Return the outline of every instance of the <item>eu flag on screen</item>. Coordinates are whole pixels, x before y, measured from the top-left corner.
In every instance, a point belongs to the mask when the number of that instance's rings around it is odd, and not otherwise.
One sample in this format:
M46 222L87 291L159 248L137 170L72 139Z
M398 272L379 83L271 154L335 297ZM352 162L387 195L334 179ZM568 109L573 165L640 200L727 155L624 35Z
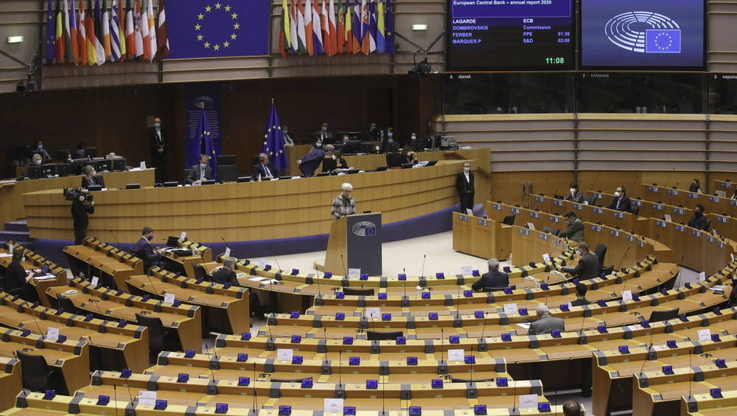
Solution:
M210 157L208 164L212 170L212 179L217 179L217 156L214 144L207 119L207 114L202 106L201 111L200 118L197 130L197 136L200 141L200 153Z
M275 104L273 102L262 147L262 153L269 155L269 159L274 165L278 171L283 172L288 168L288 163L284 147L284 137L280 125Z
M197 58L207 58L268 55L269 14L271 4L270 0L177 0L166 4L166 14L169 39L172 46L168 59Z
M681 53L681 30L677 29L648 29L646 32L646 53Z

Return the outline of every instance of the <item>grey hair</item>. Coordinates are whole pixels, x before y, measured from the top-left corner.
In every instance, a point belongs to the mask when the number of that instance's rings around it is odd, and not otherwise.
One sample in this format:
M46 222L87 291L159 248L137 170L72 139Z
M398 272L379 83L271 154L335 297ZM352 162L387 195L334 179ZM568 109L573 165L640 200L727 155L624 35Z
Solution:
M544 304L539 304L536 308L536 314L539 316L546 314L549 314L549 310L547 306Z
M495 271L499 269L500 262L499 261L497 258L492 258L487 261L489 271Z
M341 190L344 191L351 191L353 190L353 186L349 183L343 183L341 186Z
M228 257L224 259L223 264L225 267L230 268L234 268L234 267L236 263L236 259L233 257Z

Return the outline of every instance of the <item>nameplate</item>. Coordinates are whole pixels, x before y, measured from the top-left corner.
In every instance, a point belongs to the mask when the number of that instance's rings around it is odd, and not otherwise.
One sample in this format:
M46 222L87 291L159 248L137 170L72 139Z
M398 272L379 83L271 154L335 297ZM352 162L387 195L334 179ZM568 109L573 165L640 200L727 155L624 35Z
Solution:
M721 240L717 240L717 244L720 249L723 249L724 248L724 244Z
M535 195L534 201L540 203L544 203L544 197L536 196Z
M720 202L720 198L715 196L711 196L708 198L709 202L715 203L719 203Z
M686 227L681 225L675 225L675 230L682 233L686 231Z
M681 208L673 208L673 212L674 214L683 215L685 214L685 210Z
M692 235L696 237L701 237L701 231L697 230L692 230Z
M594 214L603 214L603 210L602 208L594 207L592 210Z
M483 226L488 226L488 220L482 219L478 219L477 221L478 225Z
M603 194L599 193L593 193L593 195L595 198L596 199L603 199Z
M653 210L662 211L663 209L663 205L659 204L653 204L652 207Z
M469 219L467 215L459 215L459 220L464 222L468 222Z
M583 210L583 205L579 204L572 204L572 208L576 210Z
M722 188L730 189L732 188L731 183L721 182L720 184Z
M712 235L707 234L706 237L707 242L712 243L713 243L714 239Z
M554 201L553 199L553 205L556 206L560 207L564 206L564 201L555 199Z
M638 243L641 248L643 248L645 245L645 241L641 240L639 240Z
M659 188L655 186L648 186L648 190L651 192L659 192Z
M615 229L611 230L610 231L610 235L614 236L615 237L620 237L620 231L618 230L613 230Z
M531 235L530 230L522 228L519 229L519 234L527 236L529 236Z
M668 192L669 195L672 195L677 196L679 194L677 190L673 189L669 189Z
M538 237L542 240L547 241L549 240L549 234L545 233L538 233Z
M696 193L688 193L687 196L688 198L693 199L698 199L698 194Z
M497 210L501 210L502 208L503 207L499 204L493 204L491 205L492 209Z
M625 218L625 214L623 212L615 211L613 213L613 217L620 219L624 219Z
M729 201L731 206L737 206L737 200L731 200Z
M626 240L629 242L633 242L635 241L635 237L632 235L629 234L625 235Z
M551 222L558 223L560 222L560 218L555 216L549 216L549 221Z
M516 215L518 215L520 213L520 209L515 207L511 207L510 210L510 212Z
M598 225L591 225L591 230L597 232L602 232L602 227Z
M631 204L634 206L638 207L642 207L643 205L643 201L639 200L631 200Z
M667 223L664 221L655 220L655 225L662 228L666 228L667 227Z
M727 217L717 216L716 218L719 223L727 224L729 221Z
M539 219L540 215L538 212L533 211L529 211L528 213L529 217L536 218L534 219Z

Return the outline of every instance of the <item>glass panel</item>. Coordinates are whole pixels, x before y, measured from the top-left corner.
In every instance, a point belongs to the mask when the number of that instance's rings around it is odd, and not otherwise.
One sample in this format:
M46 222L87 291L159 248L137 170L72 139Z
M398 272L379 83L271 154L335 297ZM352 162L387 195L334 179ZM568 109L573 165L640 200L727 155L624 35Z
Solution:
M709 93L710 103L710 111L714 114L737 114L737 74L714 74L709 76L710 80L710 89Z

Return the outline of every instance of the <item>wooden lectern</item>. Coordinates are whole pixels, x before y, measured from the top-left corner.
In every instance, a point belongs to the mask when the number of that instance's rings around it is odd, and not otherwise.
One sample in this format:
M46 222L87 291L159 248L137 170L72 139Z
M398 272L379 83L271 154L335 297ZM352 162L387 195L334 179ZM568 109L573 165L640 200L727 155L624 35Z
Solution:
M324 265L321 270L340 275L348 275L348 269L359 268L362 274L367 274L375 276L382 274L382 234L381 213L371 213L367 214L355 214L341 218L332 223Z

